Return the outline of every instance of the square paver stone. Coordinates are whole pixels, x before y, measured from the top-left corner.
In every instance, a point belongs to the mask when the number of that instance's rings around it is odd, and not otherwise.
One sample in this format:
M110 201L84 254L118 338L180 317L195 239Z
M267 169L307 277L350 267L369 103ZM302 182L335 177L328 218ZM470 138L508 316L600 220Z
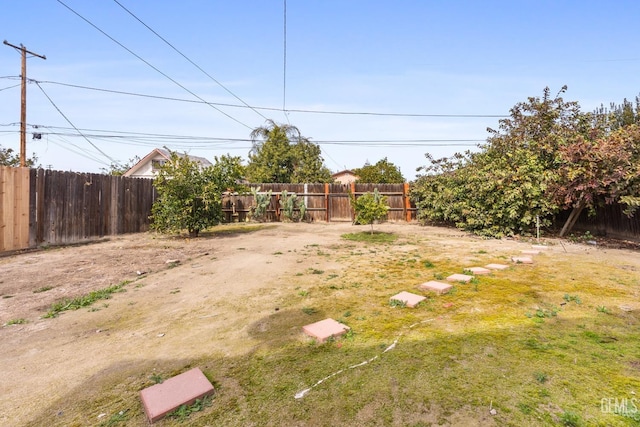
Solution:
M513 257L511 258L513 262L523 264L533 264L533 261L531 257L522 256L520 257Z
M323 342L331 337L338 337L346 333L351 328L330 318L327 319L303 326L303 331L308 335L316 339L320 342Z
M531 245L532 249L541 250L547 250L549 247L545 245Z
M469 268L465 268L466 271L469 271L475 275L487 275L491 273L492 272L488 269L483 267L473 267Z
M205 397L214 393L214 387L205 376L199 368L195 368L166 380L162 383L151 386L140 391L140 395L147 418L152 423L160 419L169 413L177 409L182 405L191 405L198 399Z
M435 281L431 281L420 284L419 287L422 290L429 291L433 291L439 294L444 294L450 291L453 287L452 285L439 282Z
M467 283L471 281L473 278L473 276L462 274L454 274L447 277L446 280L454 282L463 282Z
M391 297L390 300L395 300L404 302L407 307L413 308L422 301L426 299L426 297L414 294L406 291L403 291Z
M496 270L503 270L509 268L509 265L499 264L492 263L485 266L487 269Z
M521 250L521 253L525 255L536 255L540 254L541 251L532 249L530 250Z

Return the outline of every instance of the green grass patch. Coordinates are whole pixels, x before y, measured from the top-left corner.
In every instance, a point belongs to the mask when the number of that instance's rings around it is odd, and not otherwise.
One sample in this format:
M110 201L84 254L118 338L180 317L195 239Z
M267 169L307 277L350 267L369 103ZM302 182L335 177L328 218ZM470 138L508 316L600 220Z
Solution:
M101 300L110 299L113 293L124 291L124 286L131 282L127 281L123 281L118 284L106 288L91 292L85 295L71 299L67 299L54 303L49 310L43 317L46 318L52 318L56 317L61 313L68 310L76 310L81 308L90 306L97 301Z
M37 289L32 292L35 293L40 293L45 292L49 290L53 289L53 286L44 286L42 287Z
M351 233L343 234L341 237L346 240L362 242L369 243L391 243L397 240L398 236L393 233L382 232L378 231L374 231L373 233L369 232L363 232Z
M251 233L258 231L269 229L276 227L273 225L249 225L240 224L236 225L221 225L217 227L202 233L200 233L200 237L208 237L224 236Z
M6 322L5 325L6 326L14 325L25 324L29 322L26 319L22 318L15 318L17 319L12 319Z

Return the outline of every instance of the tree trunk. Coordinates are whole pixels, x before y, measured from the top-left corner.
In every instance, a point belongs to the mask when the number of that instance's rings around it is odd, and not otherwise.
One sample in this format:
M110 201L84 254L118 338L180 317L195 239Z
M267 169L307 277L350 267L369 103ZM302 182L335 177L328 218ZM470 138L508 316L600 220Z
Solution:
M568 233L573 228L586 204L585 199L581 199L578 203L573 209L563 227L559 234L559 237L564 237L566 233Z

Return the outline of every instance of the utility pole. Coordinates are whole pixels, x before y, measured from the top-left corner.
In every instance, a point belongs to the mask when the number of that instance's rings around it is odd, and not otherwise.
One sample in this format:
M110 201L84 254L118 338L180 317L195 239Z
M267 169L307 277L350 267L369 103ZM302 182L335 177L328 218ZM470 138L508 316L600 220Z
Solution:
M26 49L26 47L21 44L19 47L9 43L4 39L4 44L13 48L21 52L21 102L20 129L20 167L26 167L26 88L27 80L26 65L27 53L36 57L46 60L46 56L37 54Z

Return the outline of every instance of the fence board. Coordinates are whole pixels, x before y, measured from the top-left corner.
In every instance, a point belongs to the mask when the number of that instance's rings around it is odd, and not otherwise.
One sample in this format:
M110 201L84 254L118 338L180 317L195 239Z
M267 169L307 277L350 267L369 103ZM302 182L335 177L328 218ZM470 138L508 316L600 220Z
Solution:
M352 193L357 197L368 192L372 192L377 188L380 193L386 196L390 207L387 220L392 221L409 221L415 218L415 206L410 203L406 184L284 184L262 183L248 185L252 188L260 187L261 194L272 190L272 198L268 208L267 221L280 221L278 200L282 191L295 194L303 200L307 208L306 219L310 221L353 221L353 213L349 197ZM226 197L223 206L226 221L231 223L233 211L238 212L238 221L245 221L253 204L253 195L237 195L232 198Z
M30 173L28 168L22 168L0 167L0 251L18 250L28 248L29 244L29 223L30 219L29 204Z

